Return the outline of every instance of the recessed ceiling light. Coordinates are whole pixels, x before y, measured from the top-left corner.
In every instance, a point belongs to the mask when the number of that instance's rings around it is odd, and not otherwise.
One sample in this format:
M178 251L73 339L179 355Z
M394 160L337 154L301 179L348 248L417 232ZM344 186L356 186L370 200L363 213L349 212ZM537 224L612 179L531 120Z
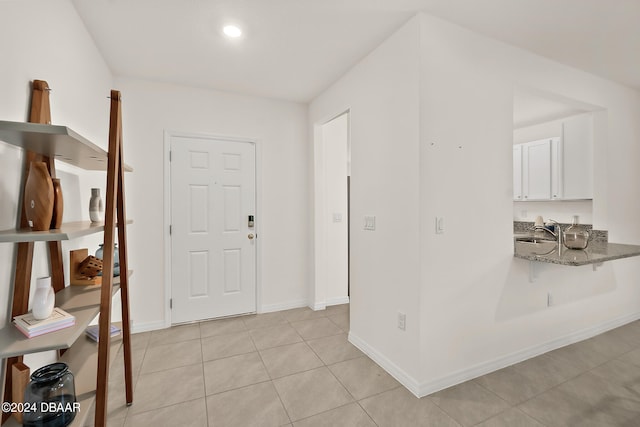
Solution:
M234 25L228 25L224 26L223 31L226 36L230 38L237 38L241 36L242 34L242 30L238 27Z

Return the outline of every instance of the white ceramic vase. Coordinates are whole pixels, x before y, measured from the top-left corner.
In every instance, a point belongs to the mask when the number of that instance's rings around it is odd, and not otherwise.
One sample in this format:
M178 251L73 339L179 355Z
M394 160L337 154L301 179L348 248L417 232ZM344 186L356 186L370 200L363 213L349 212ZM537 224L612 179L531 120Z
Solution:
M104 221L104 211L103 202L101 197L99 188L92 188L91 190L92 194L89 207L90 219L92 223L95 223Z
M41 320L48 318L53 312L55 301L55 296L54 291L51 285L51 277L45 277L36 279L36 290L33 301L32 310L33 315L36 319Z

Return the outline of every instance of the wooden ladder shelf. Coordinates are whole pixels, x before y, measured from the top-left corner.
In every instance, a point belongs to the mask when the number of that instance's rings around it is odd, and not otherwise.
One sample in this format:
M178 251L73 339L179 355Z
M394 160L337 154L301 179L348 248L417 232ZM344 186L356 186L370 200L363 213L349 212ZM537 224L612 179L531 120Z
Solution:
M123 347L126 400L128 406L133 403L133 392L130 335L129 298L129 279L124 182L124 171L130 169L123 163L121 96L119 91L111 90L108 152L106 153L69 129L50 125L49 87L46 81L34 80L33 86L30 122L50 126L39 126L10 122L0 122L0 140L22 147L25 151L25 169L22 185L23 190L31 162L40 161L47 163L51 178L55 177L55 156L73 164L89 163L100 157L106 157L106 205L104 227L72 223L77 236L103 231L104 241L102 285L98 288L73 286L82 290L65 288L62 262L61 239L74 237L57 230L48 232L30 232L24 207L21 208L18 227L15 231L0 232L0 242L17 242L11 318L26 313L28 309L34 247L34 241L46 241L49 253L52 282L56 296L56 305L86 304L79 308L87 310L81 323L77 316L75 329L62 330L31 339L22 338L10 323L0 330L0 343L4 344L0 357L6 360L4 395L2 401L12 402L12 367L23 362L23 354L57 348L62 355L70 347L68 360L94 359L76 351L76 346L95 352L95 344L88 343L84 336L84 329L96 313L96 305L99 301L99 341L97 345L97 373L95 379L95 393L89 401L78 395L78 401L90 403L95 395L95 426L101 427L106 426L110 357L112 342L110 333L112 296L119 286L122 306L122 343ZM114 245L116 241L116 228L118 245L121 276L114 278ZM80 159L57 154L56 150L66 150L70 147L80 155L91 154L89 159ZM3 413L2 424L13 425L18 424L9 414ZM78 415L71 425L82 425ZM81 412L89 412L89 407L81 407Z

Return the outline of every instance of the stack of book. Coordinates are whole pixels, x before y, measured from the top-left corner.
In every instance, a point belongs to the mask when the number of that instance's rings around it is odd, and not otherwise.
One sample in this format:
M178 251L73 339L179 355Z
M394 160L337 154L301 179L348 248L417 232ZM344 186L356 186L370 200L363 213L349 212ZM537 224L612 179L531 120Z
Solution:
M87 327L85 331L86 335L93 340L97 342L99 341L99 325L92 325L88 327ZM121 329L116 326L112 324L111 325L111 337L117 336L121 334Z
M37 320L31 312L26 314L14 317L13 322L17 329L27 337L30 338L42 335L47 333L52 332L72 326L75 324L75 317L72 315L61 309L56 307L48 318L41 320Z

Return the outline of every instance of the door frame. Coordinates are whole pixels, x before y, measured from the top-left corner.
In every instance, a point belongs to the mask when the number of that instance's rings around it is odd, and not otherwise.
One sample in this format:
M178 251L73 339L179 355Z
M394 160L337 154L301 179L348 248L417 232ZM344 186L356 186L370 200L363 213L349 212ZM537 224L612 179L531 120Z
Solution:
M261 312L262 299L261 272L262 263L261 254L261 240L260 236L262 220L261 214L262 210L262 144L260 139L256 138L232 136L217 134L191 132L171 130L164 130L163 158L163 173L164 177L163 188L164 207L163 212L164 260L164 327L172 327L170 301L172 294L172 237L170 233L171 217L171 167L170 160L171 138L176 137L210 139L254 144L255 149L255 215L257 219L255 226L256 244L255 265L256 311Z
M328 266L327 228L325 222L321 219L327 217L328 207L327 209L325 178L326 174L324 150L324 142L322 129L324 125L345 114L348 114L348 145L352 142L351 107L347 106L337 112L318 121L313 126L313 161L314 178L313 183L314 201L314 252L314 266L313 287L311 295L310 307L314 310L323 310L329 305L350 302L351 297L347 297L348 301L327 301L327 280L325 273ZM351 229L348 229L348 239L350 243ZM351 248L348 252L349 264L351 256ZM351 218L347 218L352 228L353 224ZM349 267L348 271L349 277L352 273ZM348 277L348 285L352 282ZM350 205L350 199L347 204Z

